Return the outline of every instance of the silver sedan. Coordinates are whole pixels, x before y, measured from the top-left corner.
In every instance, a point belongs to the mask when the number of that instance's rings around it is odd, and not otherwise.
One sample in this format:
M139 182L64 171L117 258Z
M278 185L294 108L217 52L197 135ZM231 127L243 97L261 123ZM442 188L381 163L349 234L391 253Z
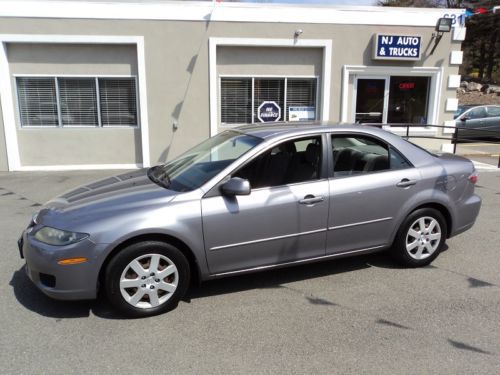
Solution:
M411 267L426 266L437 257L447 239L472 227L480 210L481 199L473 193L477 175L470 160L448 154L434 155L391 133L373 127L314 124L296 126L275 124L271 126L246 126L224 132L207 140L169 163L109 178L78 188L48 202L35 215L19 241L20 256L25 258L27 275L45 294L57 299L93 299L101 287L114 307L126 315L138 317L159 314L175 307L186 291L192 279L202 281L214 278L379 251L389 250L401 264Z

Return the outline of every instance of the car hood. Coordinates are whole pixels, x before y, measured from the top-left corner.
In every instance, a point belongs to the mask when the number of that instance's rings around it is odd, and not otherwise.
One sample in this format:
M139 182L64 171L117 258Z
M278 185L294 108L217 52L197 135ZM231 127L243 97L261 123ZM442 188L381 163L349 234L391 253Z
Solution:
M67 192L47 202L37 215L37 222L47 225L62 228L72 223L93 220L97 220L124 212L165 204L172 200L178 193L157 185L150 180L147 175L147 169L140 170L103 179Z

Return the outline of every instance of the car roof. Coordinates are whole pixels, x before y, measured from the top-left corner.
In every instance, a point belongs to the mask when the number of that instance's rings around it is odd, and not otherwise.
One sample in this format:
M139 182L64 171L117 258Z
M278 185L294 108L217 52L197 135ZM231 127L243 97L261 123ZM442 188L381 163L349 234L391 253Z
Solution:
M433 158L430 153L405 140L400 136L388 131L382 129L376 126L345 124L326 122L315 122L302 122L298 124L282 123L282 122L270 124L256 124L248 125L232 128L233 130L264 139L265 143L272 142L302 135L307 136L312 134L327 133L336 133L340 134L345 133L371 135L379 138L390 144L402 153L416 167L432 162Z
M237 127L232 129L243 133L265 139L279 138L283 136L307 135L313 133L329 133L333 132L337 133L346 132L359 132L376 135L388 135L386 131L374 126L346 124L333 123L329 122L302 122L299 124L295 124L278 122L271 124L254 124Z
M499 107L500 105L498 104L482 104L480 105L460 105L458 106L459 108L470 109L481 107Z

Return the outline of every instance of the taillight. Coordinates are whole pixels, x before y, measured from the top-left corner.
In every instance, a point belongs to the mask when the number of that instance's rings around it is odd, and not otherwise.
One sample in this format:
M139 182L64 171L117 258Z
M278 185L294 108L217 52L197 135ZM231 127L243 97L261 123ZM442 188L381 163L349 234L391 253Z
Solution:
M468 178L471 183L476 184L478 180L478 176L477 172L473 172Z

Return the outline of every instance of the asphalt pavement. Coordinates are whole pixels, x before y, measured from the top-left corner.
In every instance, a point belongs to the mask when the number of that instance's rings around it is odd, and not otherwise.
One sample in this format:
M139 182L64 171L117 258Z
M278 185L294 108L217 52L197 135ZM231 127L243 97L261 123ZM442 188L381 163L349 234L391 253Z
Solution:
M488 165L495 167L500 168L500 143L473 142L475 143L461 143L457 144L456 150L456 154L464 156L476 162L480 163L481 166L486 169L492 169Z
M469 231L448 241L448 248L430 266L419 269L404 269L395 265L386 254L377 254L212 281L193 288L175 310L163 315L139 320L121 319L113 313L105 301L62 302L49 299L36 289L26 277L16 244L17 238L41 203L62 192L81 184L114 173L109 171L95 172L21 173L0 173L0 250L4 257L0 263L0 374L105 374L109 373L238 374L254 373L259 374L500 374L500 172L480 172L477 190L483 199L483 206L476 225Z

